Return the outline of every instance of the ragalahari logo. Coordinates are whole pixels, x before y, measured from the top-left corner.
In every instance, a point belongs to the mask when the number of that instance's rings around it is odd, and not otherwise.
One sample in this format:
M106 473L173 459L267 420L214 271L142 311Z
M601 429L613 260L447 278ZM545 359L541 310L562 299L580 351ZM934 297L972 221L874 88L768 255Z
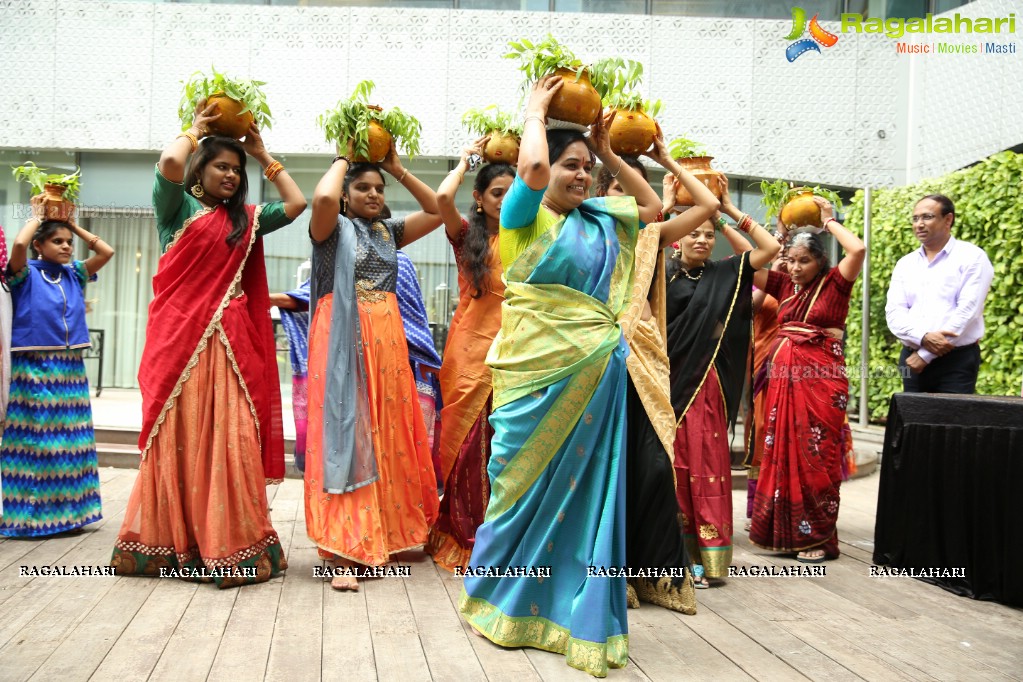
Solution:
M799 7L792 7L792 29L785 39L797 41L786 47L786 58L791 63L803 54L810 51L821 52L819 45L828 48L834 46L838 41L838 36L828 32L821 27L818 22L818 15L815 14L809 24L809 33L812 38L802 38L807 26L805 10Z

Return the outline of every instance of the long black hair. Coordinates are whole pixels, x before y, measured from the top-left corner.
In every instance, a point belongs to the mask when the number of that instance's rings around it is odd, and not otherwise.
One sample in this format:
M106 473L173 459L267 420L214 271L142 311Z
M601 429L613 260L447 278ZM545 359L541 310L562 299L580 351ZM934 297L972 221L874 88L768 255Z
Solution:
M490 291L487 275L489 270L490 246L490 236L487 229L485 213L477 212L475 199L468 212L468 229L463 244L463 251L467 274L474 292L473 298L478 298ZM474 183L474 189L481 197L496 178L506 176L515 177L515 170L507 163L493 163L483 167L478 174Z
M74 233L69 224L63 221L53 220L46 220L40 224L34 233L30 244L33 254L37 260L40 256L40 252L36 249L35 244L37 241L41 243L47 240L59 229L67 229L74 238Z
M612 175L610 169L606 166L602 166L597 178L594 188L594 196L601 197L606 196L609 188L616 176ZM648 174L647 170L636 156L628 155L621 157L623 163L628 165L636 169L640 173L644 180L648 180Z
M203 139L196 153L192 155L185 176L186 189L201 183L201 176L207 164L223 151L230 151L237 154L241 171L236 192L224 203L233 227L225 240L232 247L236 245L248 226L248 215L245 208L245 202L247 197L248 181L245 170L246 160L246 153L240 142L233 138L221 136L213 136Z
M552 167L565 151L569 145L575 142L586 142L586 137L583 132L571 129L555 129L553 130L548 130L546 134L549 152L549 163ZM589 152L591 162L596 160L593 153Z

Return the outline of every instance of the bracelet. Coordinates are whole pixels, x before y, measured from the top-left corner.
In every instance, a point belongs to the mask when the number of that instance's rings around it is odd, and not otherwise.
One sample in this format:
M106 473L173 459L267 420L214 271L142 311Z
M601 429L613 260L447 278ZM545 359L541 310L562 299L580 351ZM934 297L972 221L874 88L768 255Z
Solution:
M456 168L449 171L448 175L457 175L460 183L464 181L464 172Z
M274 160L268 165L264 171L264 175L268 181L273 182L279 173L285 169L279 161Z
M617 178L617 177L620 173L621 172L624 161L620 156L619 159L619 165L616 171L617 172L611 173L611 177L613 178Z
M187 131L177 135L175 139L184 138L188 139L191 148L189 153L194 153L198 146L198 141L197 137L193 134Z
M99 241L100 237L98 236L94 236L88 243L88 248L89 250L93 250L96 243Z
M409 171L406 167L403 171L403 172L399 178L398 179L399 184L403 183Z
M659 223L664 222L664 218L665 219L663 210L657 214L657 215L654 222Z
M332 166L335 163L340 160L344 160L350 167L351 163L351 160L346 156L342 155L339 155L335 156L331 163Z
M743 214L743 216L738 222L736 226L737 229L747 234L749 234L752 228L752 226L756 224L751 217L747 214Z
M823 223L822 228L823 231L830 234L829 226L831 222L838 222L834 217L828 219Z
M727 225L727 222L723 216L718 218L717 223L718 228L723 230Z
M546 128L546 122L545 117L535 114L527 115L523 120L523 127L529 120L539 120Z

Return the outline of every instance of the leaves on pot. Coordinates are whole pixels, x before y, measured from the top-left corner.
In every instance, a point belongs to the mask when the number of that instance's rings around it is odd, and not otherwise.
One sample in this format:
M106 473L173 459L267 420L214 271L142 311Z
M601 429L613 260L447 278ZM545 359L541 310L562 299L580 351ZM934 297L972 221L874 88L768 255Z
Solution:
M530 85L545 76L561 68L568 69L575 71L578 78L584 67L583 63L579 60L571 50L561 44L552 34L548 33L544 40L536 44L526 39L508 42L513 51L504 55L505 58L520 60L519 70L523 72L526 78L523 88L527 91Z
M212 78L199 71L195 72L184 85L182 97L179 106L179 115L182 125L182 130L186 130L192 125L196 103L217 94L222 94L241 103L244 107L241 113L250 112L256 125L261 131L272 127L272 115L265 94L261 89L265 82L253 80L232 78L218 71L211 65Z
M31 187L31 194L34 196L42 193L46 184L60 185L64 186L63 198L72 202L77 200L80 189L80 169L76 169L73 173L48 173L47 169L38 167L34 162L30 161L18 167L12 167L12 175L16 181L29 183Z
M420 153L421 124L416 118L397 107L393 107L386 112L368 103L375 86L373 81L365 80L358 83L350 97L339 101L337 105L317 118L317 123L323 130L328 141L337 143L352 139L355 155L365 157L369 157L369 121L376 121L394 137L397 145L403 148L409 159Z
M514 123L512 114L508 112L503 112L496 104L481 108L471 108L462 115L462 123L470 133L477 135L484 136L496 131L502 133L521 137L522 129L521 123Z
M832 190L818 186L811 187L803 186L795 186L783 180L779 179L772 182L762 181L760 185L762 196L761 202L766 210L764 223L770 225L774 217L778 215L783 207L800 193L810 192L816 196L820 196L832 203L835 207L836 212L840 212L842 208L842 202L840 196Z
M623 96L636 90L642 82L643 72L643 67L641 63L633 60L627 60L620 57L611 57L598 60L588 67L592 84L602 99L614 95Z
M677 137L668 144L668 151L671 158L676 159L696 157L707 155L706 147L700 143L685 137Z

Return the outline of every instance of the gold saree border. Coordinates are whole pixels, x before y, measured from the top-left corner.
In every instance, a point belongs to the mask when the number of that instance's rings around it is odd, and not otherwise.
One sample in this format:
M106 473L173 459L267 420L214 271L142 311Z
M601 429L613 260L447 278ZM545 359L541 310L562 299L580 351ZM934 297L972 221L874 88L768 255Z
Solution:
M199 356L207 348L209 339L222 319L224 311L231 300L233 292L241 280L244 269L256 239L259 226L259 217L262 211L263 204L255 206L250 235L245 254L233 278L218 307L161 410L147 438L146 444L140 454L140 460L145 461L153 442L166 418L168 411L174 406L184 384L191 377L191 371L198 363ZM199 217L199 212L192 219ZM257 433L259 425L257 419Z
M628 662L628 634L614 635L603 644L572 637L570 630L545 618L537 616L508 616L497 607L482 599L471 597L463 589L459 602L459 610L467 621L490 641L505 647L521 647L526 646L564 655L569 666L586 672L596 677L606 677L609 668L623 668Z
M520 449L492 482L490 498L485 517L485 522L491 522L509 510L535 482L557 453L568 436L578 423L603 375L612 355L608 354L582 369L571 377L552 408L548 411Z
M739 291L742 284L742 269L745 265L740 263L740 271L726 318L722 327L722 332L718 339L713 353L702 378L696 389L693 393L688 403L676 421L676 428L680 427L688 411L705 383L710 370L714 363L732 316ZM750 252L744 252L740 257L745 263Z
M181 227L173 235L167 246L161 255L161 257L171 250L172 247L176 245L187 229L195 220L212 212L216 209L209 207L205 207L198 210L183 222Z

